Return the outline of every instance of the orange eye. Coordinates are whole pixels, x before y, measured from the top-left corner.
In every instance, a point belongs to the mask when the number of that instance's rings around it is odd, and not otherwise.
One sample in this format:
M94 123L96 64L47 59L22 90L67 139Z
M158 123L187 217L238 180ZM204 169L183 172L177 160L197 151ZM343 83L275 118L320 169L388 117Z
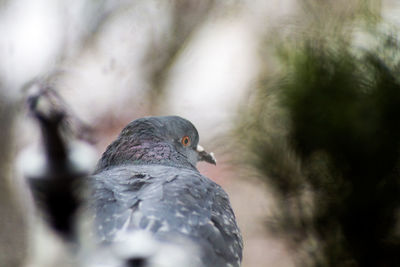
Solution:
M184 136L181 140L182 145L185 146L185 147L190 145L190 140L189 136Z

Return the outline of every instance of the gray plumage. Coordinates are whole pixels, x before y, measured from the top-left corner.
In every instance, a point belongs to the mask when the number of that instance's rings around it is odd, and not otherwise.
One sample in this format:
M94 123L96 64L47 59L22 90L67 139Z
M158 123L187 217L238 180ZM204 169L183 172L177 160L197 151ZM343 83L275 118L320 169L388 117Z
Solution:
M199 253L194 256L201 266L240 266L242 255L242 239L227 195L221 187L206 177L200 174L196 168L196 163L200 160L213 161L213 157L203 151L199 151L198 146L199 137L196 129L190 122L182 118L174 116L165 117L149 117L133 121L122 131L120 135L108 148L99 162L97 170L91 179L93 193L91 197L95 214L95 224L98 237L105 245L123 241L129 233L140 230L150 231L157 241L186 246L190 243Z

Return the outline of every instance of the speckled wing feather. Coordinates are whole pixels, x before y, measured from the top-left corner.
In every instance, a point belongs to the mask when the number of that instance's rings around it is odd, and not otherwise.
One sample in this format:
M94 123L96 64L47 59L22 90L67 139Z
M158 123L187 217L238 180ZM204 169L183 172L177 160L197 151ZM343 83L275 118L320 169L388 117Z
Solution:
M227 195L220 186L194 170L157 165L125 165L112 168L94 175L91 180L94 192L92 197L96 216L95 221L98 236L105 242L122 241L127 232L142 229L152 232L158 240L170 242L181 242L178 240L189 240L200 248L201 253L200 257L204 266L239 266L241 261L242 241Z

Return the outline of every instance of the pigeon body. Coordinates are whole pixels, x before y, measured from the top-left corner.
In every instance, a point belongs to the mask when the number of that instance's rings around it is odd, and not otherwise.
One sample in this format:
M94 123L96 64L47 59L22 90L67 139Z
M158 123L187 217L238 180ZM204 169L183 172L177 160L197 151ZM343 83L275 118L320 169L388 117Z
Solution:
M242 239L227 195L221 187L197 171L196 164L199 160L205 160L211 163L215 163L213 156L207 153L198 145L199 137L196 129L188 120L175 116L149 117L136 120L127 125L118 137L105 151L91 180L93 190L92 199L95 215L96 233L103 243L108 244L125 241L129 234L138 231L147 231L159 242L176 245L189 252L197 251L190 256L200 266L240 266L242 255Z

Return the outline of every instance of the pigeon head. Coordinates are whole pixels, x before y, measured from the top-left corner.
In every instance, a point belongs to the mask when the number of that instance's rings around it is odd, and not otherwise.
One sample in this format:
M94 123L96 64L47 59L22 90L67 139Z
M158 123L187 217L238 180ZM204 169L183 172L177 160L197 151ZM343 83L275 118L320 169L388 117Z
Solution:
M133 121L126 126L115 141L107 148L99 162L96 172L116 165L127 164L157 164L182 167L195 168L198 161L205 161L216 165L216 161L212 153L207 153L199 144L199 136L197 130L191 122L178 116L162 116L160 117L147 117L138 119Z

